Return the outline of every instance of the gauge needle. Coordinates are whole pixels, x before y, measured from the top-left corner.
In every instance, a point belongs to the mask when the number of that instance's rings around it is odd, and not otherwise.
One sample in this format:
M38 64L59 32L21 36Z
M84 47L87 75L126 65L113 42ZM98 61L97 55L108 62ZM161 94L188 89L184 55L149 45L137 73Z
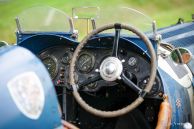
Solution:
M91 59L87 58L81 65L81 67Z

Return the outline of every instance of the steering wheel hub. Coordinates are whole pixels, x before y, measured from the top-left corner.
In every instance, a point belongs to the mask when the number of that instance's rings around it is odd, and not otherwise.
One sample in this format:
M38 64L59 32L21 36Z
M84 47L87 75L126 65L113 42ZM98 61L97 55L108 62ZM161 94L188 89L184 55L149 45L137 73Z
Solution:
M109 57L107 58L101 63L100 68L100 74L103 79L107 81L114 81L119 78L122 72L123 68L122 63L118 58L114 57Z

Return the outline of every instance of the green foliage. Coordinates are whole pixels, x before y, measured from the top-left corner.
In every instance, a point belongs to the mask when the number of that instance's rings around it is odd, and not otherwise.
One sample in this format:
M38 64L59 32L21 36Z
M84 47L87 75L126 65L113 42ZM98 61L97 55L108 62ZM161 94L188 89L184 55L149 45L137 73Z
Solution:
M113 8L113 12L115 6L126 6L134 8L138 10L142 11L157 21L157 25L160 27L168 26L176 23L179 17L186 19L184 20L187 21L191 21L191 14L194 13L193 6L194 8L194 0L0 0L0 27L1 31L0 35L0 39L9 42L14 43L15 41L15 33L14 33L16 29L15 22L14 20L17 15L24 10L30 7L40 5L48 5L54 7L55 7L64 11L69 15L71 16L71 11L72 7L91 6L97 6L109 8Z

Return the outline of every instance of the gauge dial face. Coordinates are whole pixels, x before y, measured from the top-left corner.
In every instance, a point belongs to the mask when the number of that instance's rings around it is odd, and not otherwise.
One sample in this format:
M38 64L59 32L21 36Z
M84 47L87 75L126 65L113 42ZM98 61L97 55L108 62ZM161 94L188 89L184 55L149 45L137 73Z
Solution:
M133 57L130 57L128 61L128 65L132 67L137 65L137 58Z
M94 66L94 61L95 63L94 56L88 53L82 53L79 57L77 63L77 67L80 72L82 72L87 73L91 71Z
M70 53L66 52L62 57L61 60L63 64L69 64L70 60L72 55Z
M56 77L57 73L57 68L58 70L57 66L57 62L56 58L51 56L48 56L42 59L43 64L46 66L46 67L52 79L54 79Z

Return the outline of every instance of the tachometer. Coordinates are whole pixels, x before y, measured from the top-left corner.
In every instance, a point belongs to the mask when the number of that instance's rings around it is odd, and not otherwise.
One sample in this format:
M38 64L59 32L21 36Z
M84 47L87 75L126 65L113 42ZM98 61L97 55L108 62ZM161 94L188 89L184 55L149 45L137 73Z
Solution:
M53 56L48 56L44 58L43 57L42 61L46 67L52 79L54 79L56 77L58 69L57 63L57 59Z
M91 71L94 66L95 61L94 56L88 53L82 53L79 57L77 63L77 67L80 72L82 72L86 73Z

